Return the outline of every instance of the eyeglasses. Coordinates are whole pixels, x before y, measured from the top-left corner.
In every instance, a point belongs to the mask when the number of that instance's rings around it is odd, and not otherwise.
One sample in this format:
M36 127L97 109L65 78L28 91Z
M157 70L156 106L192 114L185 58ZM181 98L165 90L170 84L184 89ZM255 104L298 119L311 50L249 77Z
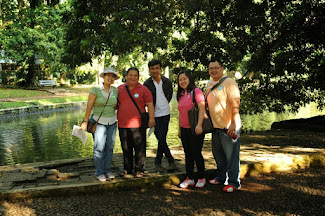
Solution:
M222 67L210 67L207 69L212 70L217 70L221 68Z

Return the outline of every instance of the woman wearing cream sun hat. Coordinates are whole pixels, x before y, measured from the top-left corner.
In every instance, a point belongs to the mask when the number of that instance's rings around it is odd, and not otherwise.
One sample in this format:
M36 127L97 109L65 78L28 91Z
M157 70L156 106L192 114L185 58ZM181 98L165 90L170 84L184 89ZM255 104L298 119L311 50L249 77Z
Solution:
M96 168L95 173L96 178L100 181L106 181L108 177L111 179L116 177L111 170L111 166L113 154L114 144L115 146L116 124L117 118L115 109L117 102L118 93L118 89L112 85L119 77L115 69L111 67L106 67L100 74L104 81L102 86L98 87L94 86L90 89L89 93L87 106L83 123L81 125L82 129L85 130L87 129L88 120L90 116L96 121L99 119L96 130L96 132L92 134L94 141L94 163ZM103 114L100 116L101 112Z
M100 77L104 78L105 74L109 74L110 73L115 75L115 78L116 80L120 78L119 77L115 69L116 68L111 67L108 67L104 68L104 70L100 73Z

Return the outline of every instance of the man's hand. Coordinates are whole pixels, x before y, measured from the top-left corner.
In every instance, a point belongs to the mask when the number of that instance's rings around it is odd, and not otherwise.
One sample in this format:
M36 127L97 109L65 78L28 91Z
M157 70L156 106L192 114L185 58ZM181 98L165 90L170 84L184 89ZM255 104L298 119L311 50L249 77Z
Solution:
M231 123L227 131L227 135L231 137L235 134L236 127L235 123Z
M151 128L155 126L155 119L153 118L151 119L149 119L148 124L149 128Z

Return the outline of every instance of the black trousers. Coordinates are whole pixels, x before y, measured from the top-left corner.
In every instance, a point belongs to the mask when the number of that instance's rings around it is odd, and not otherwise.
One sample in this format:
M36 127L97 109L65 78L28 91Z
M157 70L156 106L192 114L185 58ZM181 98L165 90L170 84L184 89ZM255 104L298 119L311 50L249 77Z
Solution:
M145 162L146 158L146 130L142 128L119 128L119 133L121 145L123 152L124 169L128 173L132 173L132 171L137 172L139 171L142 172L144 171ZM135 158L135 166L133 170L133 149L135 153L134 160Z
M170 150L166 141L166 137L167 137L169 123L170 119L170 115L165 115L167 116L155 117L156 126L155 124L155 130L154 132L156 137L158 141L157 155L155 159L155 164L161 164L163 156L164 153L166 157L168 160L169 165L170 164L174 163L174 159L172 155L171 154Z
M199 179L204 178L204 174L205 168L204 159L202 155L202 150L204 137L205 135L204 134L198 135L193 135L190 129L185 128L181 128L181 137L183 148L184 148L185 158L186 171L187 175L190 179L194 179L194 163L196 163L196 165L198 172L198 177Z

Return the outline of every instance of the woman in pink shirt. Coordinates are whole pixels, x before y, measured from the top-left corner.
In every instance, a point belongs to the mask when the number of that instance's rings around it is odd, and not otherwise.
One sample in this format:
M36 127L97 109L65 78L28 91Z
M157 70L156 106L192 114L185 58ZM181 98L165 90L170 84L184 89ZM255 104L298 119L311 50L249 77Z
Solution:
M178 76L178 86L177 95L179 115L179 130L178 135L181 139L184 150L185 156L185 162L187 177L180 185L181 188L186 188L189 186L195 186L199 188L203 188L206 184L206 180L204 177L205 166L204 163L204 159L202 155L202 148L203 144L204 136L202 128L202 124L204 116L205 109L205 101L203 92L195 86L194 81L189 71L182 71ZM199 110L199 116L198 123L195 128L196 135L192 134L189 121L188 112L194 105L192 101L193 95L193 91L195 91L195 97ZM197 167L198 173L198 180L196 185L194 179L194 164L195 162Z

